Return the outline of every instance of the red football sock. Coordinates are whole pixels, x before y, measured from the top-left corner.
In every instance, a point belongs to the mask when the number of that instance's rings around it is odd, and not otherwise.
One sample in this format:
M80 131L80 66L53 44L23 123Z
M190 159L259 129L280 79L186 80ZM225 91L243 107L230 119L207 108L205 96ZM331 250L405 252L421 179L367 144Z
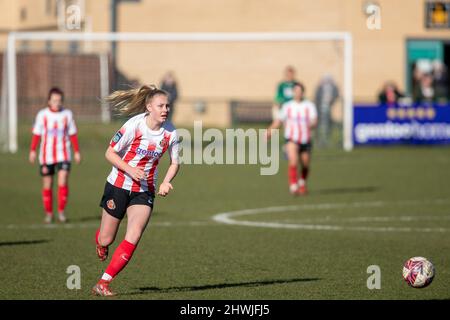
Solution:
M102 278L103 280L107 280L109 281L113 279L127 264L131 258L135 249L136 249L136 245L133 244L125 240L124 239L116 249L113 255L110 263L104 273L111 278L109 279L105 279L105 274Z
M59 186L58 189L58 212L64 212L65 207L66 207L69 189L68 190L68 186Z
M53 213L53 204L52 189L43 189L42 192L42 198L44 209L47 215L52 215Z
M301 175L301 179L306 180L309 172L309 168L308 167L304 167L303 169L302 167Z
M298 177L297 166L289 166L288 169L289 184L291 185L293 184L297 184Z

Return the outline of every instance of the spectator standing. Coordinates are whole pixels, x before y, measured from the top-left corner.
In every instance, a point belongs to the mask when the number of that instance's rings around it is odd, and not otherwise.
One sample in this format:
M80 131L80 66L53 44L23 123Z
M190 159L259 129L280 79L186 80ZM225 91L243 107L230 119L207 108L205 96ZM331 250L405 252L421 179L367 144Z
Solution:
M318 86L316 90L315 97L315 103L317 107L318 113L318 142L319 146L327 146L330 139L332 124L331 110L333 105L339 97L339 91L337 86L334 80L331 75L328 74L323 77Z
M399 99L405 96L404 95L404 94L400 92L400 91L397 86L394 82L386 82L378 96L378 100L380 104L384 104L391 107L396 105L397 104Z
M297 82L295 75L295 70L293 66L286 66L284 74L284 80L279 83L277 87L276 94L274 100L274 104L272 110L273 119L277 119L278 115L278 112L283 104L293 99L293 90L294 86Z
M439 60L435 60L433 63L433 74L435 86L435 92L436 100L440 101L447 102L449 98L449 93L448 88L449 90L448 73L447 66L443 62Z
M434 81L432 73L424 73L421 78L418 86L414 95L414 102L419 103L431 103L435 102L436 98L434 85Z

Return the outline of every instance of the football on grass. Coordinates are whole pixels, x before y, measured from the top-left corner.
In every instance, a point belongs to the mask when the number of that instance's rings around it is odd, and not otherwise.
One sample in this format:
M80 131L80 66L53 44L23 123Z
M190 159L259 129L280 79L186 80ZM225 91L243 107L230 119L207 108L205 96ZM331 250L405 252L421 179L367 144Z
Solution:
M412 287L417 288L424 288L428 286L432 282L435 275L435 270L434 266L430 261L423 257L413 257L406 261L403 267L403 277L406 282Z

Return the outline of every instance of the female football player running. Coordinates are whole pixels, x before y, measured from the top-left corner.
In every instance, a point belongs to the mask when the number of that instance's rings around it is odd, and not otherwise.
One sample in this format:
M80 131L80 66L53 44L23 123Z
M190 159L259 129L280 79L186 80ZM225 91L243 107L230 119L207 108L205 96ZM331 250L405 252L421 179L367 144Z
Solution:
M109 264L101 278L92 290L95 295L106 296L116 295L110 289L109 284L127 264L131 258L150 218L153 207L158 163L165 152L169 150L170 160L170 165L163 181L159 187L158 195L165 197L173 188L171 182L177 174L179 167L179 147L177 133L172 124L166 120L170 111L167 93L153 86L143 86L138 89L123 91L116 91L107 98L122 115L136 115L125 123L112 139L105 155L107 160L113 165L112 170L107 179L100 205L103 209L101 224L95 235L97 254L101 261L106 260L108 253L108 246L114 241L121 221L126 213L128 221L125 238L116 249Z
M50 90L48 96L48 107L39 111L36 117L32 131L33 135L29 155L29 161L33 164L37 158L36 150L40 141L39 162L43 185L42 190L42 197L45 213L45 223L51 223L53 219L53 194L52 190L53 180L53 176L57 170L58 200L58 217L60 222L66 222L66 217L64 212L67 202L69 192L68 181L71 162L71 145L74 150L74 158L76 163L80 163L81 158L78 145L77 130L72 112L62 106L63 102L64 94L62 90L55 87Z
M311 130L317 126L317 113L315 105L304 98L304 86L300 83L295 83L293 87L293 100L284 103L277 117L268 128L266 137L271 138L272 129L278 129L283 123L284 127L284 135L286 143L285 148L288 159L288 167L289 189L290 193L294 195L303 194L307 194L306 182L310 167L310 156L312 147L311 134ZM301 167L301 172L300 179L298 179L298 165L300 161Z

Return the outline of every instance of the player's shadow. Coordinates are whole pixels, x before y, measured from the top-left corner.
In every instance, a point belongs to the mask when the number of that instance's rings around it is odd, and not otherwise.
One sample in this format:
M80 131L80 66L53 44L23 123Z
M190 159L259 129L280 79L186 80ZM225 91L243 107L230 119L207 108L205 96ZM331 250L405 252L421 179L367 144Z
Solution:
M53 241L48 239L43 239L41 240L30 240L16 241L4 242L0 242L0 247L6 246L25 245L30 245L46 243Z
M180 292L199 291L203 290L220 289L238 287L256 287L269 285L280 284L297 283L304 282L317 281L321 278L294 278L292 279L287 279L267 280L246 282L230 283L211 284L207 285L189 286L179 286L162 288L158 287L140 287L138 292L130 293L128 294L131 295L149 293L161 293Z
M364 186L362 187L350 187L332 188L315 190L311 192L311 193L323 195L346 194L369 193L375 192L379 190L381 188L374 186Z

